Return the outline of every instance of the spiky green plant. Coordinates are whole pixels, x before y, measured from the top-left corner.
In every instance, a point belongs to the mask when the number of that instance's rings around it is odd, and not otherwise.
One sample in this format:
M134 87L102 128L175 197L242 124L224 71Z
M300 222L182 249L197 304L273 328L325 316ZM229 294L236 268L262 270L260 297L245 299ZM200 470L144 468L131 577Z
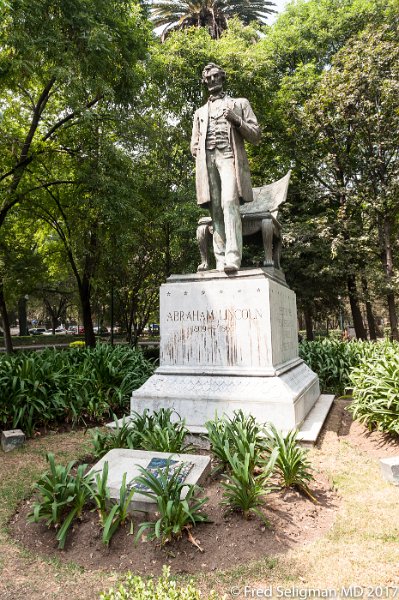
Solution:
M348 408L354 418L365 424L370 430L377 429L390 434L399 435L399 343L386 342L376 345L373 359L366 358L362 360L357 368L352 371L350 378L353 388L353 401Z
M124 416L120 425L118 418L114 415L115 428L109 428L105 431L101 431L97 428L91 431L93 453L95 458L102 458L106 453L112 449L118 448L137 449L141 447L140 438L132 420L126 420Z
M108 485L108 461L105 461L101 474L99 473L94 473L95 477L95 484L93 487L92 495L92 499L94 502L98 513L101 526L103 527L108 514L108 507L110 500L110 491Z
M298 430L293 430L289 432L284 436L274 425L270 424L268 432L267 445L269 452L275 452L277 449L277 456L275 462L275 468L281 479L282 488L293 487L303 492L314 501L316 501L310 490L308 483L314 479L310 462L308 459L308 452L297 444Z
M277 451L273 451L269 457L267 462L259 475L255 477L254 470L254 465L256 461L256 448L254 444L250 444L248 451L243 454L236 452L232 455L227 445L225 451L228 458L229 472L223 475L224 481L222 481L223 490L223 503L229 506L232 510L241 511L245 518L249 518L252 513L256 514L268 525L267 520L259 509L263 502L264 496L272 490L272 486L269 483L270 478L277 455Z
M119 501L113 502L113 505L104 521L102 540L104 544L108 546L112 538L120 526L124 525L130 513L130 504L134 495L135 489L126 483L127 473L124 473L122 479L119 495Z
M225 469L228 465L230 455L236 452L243 457L247 453L249 452L254 464L250 464L252 469L260 460L260 455L264 446L265 426L258 423L252 415L245 415L242 410L234 411L233 417L218 418L216 415L214 420L205 423L212 451L221 463L220 467ZM249 450L253 446L253 453Z
M135 483L145 487L148 491L140 490L140 494L148 497L156 501L159 517L157 521L150 521L141 524L136 537L136 541L140 538L144 531L148 531L147 537L151 540L158 538L163 545L175 537L180 537L184 529L197 523L208 522L208 516L201 511L208 498L200 498L196 497L202 490L198 485L184 483L180 478L180 473L184 466L183 463L171 474L169 461L164 469L158 471L156 475L147 469L139 467L141 475L135 478ZM182 492L187 488L184 499L182 499Z
M69 529L74 519L81 516L83 508L93 495L93 475L85 475L87 464L79 465L75 476L71 473L75 463L71 462L66 466L55 464L54 454L48 453L47 458L50 468L37 482L34 489L38 492L39 497L35 502L28 516L28 521L35 522L45 520L47 525L59 528L56 538L59 542L59 548L64 548Z

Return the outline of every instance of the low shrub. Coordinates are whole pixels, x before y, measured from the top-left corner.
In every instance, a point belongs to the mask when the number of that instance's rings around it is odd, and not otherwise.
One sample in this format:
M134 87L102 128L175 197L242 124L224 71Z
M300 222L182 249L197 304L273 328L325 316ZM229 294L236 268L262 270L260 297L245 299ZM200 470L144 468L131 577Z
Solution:
M57 539L59 543L59 548L64 548L69 528L74 520L80 517L84 507L93 495L93 475L85 475L87 464L79 465L75 476L71 472L75 463L71 462L65 467L61 465L55 465L54 454L48 453L47 458L50 468L38 481L35 486L35 490L40 496L34 503L31 512L28 516L28 520L32 522L46 521L47 525L58 528Z
M232 418L226 417L220 418L216 417L212 420L205 423L206 428L212 451L220 463L220 468L227 468L232 454L237 452L242 458L248 452L250 452L250 447L254 447L253 458L254 463L253 468L259 461L261 452L264 447L265 431L264 425L260 425L252 415L244 415L242 409L234 412Z
M189 431L177 413L171 409L162 408L150 414L147 408L142 414L133 411L130 420L123 419L122 424L118 424L118 420L114 415L115 427L104 432L97 429L91 432L94 457L100 458L113 448L140 449L160 452L185 453L193 451L193 446L184 442ZM177 420L172 420L173 415L177 415Z
M85 348L86 343L82 340L77 340L69 343L69 348Z
M399 344L395 342L385 342L375 346L372 357L365 357L351 373L350 380L353 386L353 403L348 407L354 418L365 424L370 429L377 429L392 434L399 435Z
M185 529L202 522L208 522L208 516L202 512L203 505L207 502L208 498L196 498L196 494L202 491L200 487L194 484L188 484L181 480L180 474L185 465L181 464L172 473L170 460L164 469L160 469L156 474L140 466L141 475L135 478L135 484L141 485L140 494L156 500L159 517L158 520L142 523L136 537L137 542L144 531L148 531L147 536L149 540L159 539L162 545L174 538L180 537ZM188 488L185 497L181 498L184 488Z
M144 359L142 353L125 346L112 346L105 344L100 344L93 348L73 348L61 351L49 348L39 352L21 352L17 354L0 356L0 425L4 428L22 428L28 436L32 436L36 429L60 423L82 424L86 425L108 419L113 413L122 414L127 411L131 392L141 386L152 373L154 368L153 363Z
M294 487L308 495L314 501L316 501L309 488L309 482L314 480L311 465L307 456L308 453L306 449L300 447L297 442L298 430L292 430L284 437L273 425L269 425L267 440L267 446L270 452L277 450L277 454L274 465L277 472L280 476L282 488Z
M162 575L156 583L153 578L146 581L139 576L135 576L129 572L125 583L120 585L116 590L112 589L101 594L100 600L201 600L202 596L200 591L194 587L191 581L186 588L178 586L177 582L170 577L170 567L164 566ZM226 596L220 597L213 591L207 596L208 600L225 600Z
M345 389L351 385L350 375L352 370L358 366L363 358L372 357L376 347L381 345L373 342L361 341L354 340L349 342L325 339L321 341L304 341L299 344L299 355L314 372L318 375L322 391L341 395L345 393Z
M255 444L251 444L248 451L231 454L226 446L226 453L228 460L229 472L223 475L224 480L222 486L224 490L223 495L223 503L227 505L233 510L242 512L243 516L248 519L252 513L256 514L268 525L267 520L258 508L263 504L263 497L272 490L272 486L268 485L277 455L277 451L275 449L268 458L259 474L255 475L254 471L254 467L257 461Z

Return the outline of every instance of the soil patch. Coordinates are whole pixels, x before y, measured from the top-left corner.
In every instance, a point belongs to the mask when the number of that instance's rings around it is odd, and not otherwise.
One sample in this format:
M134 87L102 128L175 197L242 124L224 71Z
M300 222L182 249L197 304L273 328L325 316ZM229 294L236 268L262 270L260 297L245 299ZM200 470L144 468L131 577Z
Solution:
M207 524L201 524L191 531L203 552L190 543L186 535L162 548L155 542L141 541L134 545L134 535L130 535L130 522L116 533L107 549L103 544L97 514L89 511L84 514L81 522L76 522L63 551L58 550L54 529L48 529L44 523L27 523L27 516L31 508L31 500L22 503L10 524L11 533L17 541L36 554L48 557L55 556L63 562L72 562L88 569L100 569L131 570L137 573L160 574L163 564L169 564L173 573L191 573L225 569L254 560L266 555L281 554L296 546L310 541L322 535L332 525L337 499L323 475L319 472L311 489L319 503L314 503L295 490L273 492L266 496L262 511L269 523L268 527L257 515L247 521L238 513L226 512L226 507L220 504L222 489L219 479L209 481L204 488L208 499L205 510L212 522ZM141 515L133 520L134 532L138 531L140 522L148 519Z
M334 432L337 436L339 441L346 441L353 447L373 458L381 458L399 455L399 437L392 436L378 431L370 431L361 423L353 420L351 414L347 409L352 400L349 399L335 399L331 410L324 425L317 445L321 448L326 435L330 432Z

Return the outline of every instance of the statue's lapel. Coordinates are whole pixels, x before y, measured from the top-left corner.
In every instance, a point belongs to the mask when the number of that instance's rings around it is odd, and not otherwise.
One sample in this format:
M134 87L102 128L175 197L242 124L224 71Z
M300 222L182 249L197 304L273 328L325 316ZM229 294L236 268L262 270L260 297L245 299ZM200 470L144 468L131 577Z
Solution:
M207 130L208 118L208 103L207 103L201 107L199 116L200 120L200 128L203 132L206 128Z

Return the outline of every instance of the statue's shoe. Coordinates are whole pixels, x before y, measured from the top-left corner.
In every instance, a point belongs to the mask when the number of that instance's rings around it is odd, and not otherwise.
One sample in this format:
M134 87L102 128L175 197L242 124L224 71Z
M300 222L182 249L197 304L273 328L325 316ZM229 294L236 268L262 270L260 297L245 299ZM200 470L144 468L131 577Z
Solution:
M197 268L197 272L201 272L209 270L209 266L208 263L201 263Z
M225 273L229 274L230 273L234 273L238 271L238 266L233 264L226 264L224 267L224 269Z

